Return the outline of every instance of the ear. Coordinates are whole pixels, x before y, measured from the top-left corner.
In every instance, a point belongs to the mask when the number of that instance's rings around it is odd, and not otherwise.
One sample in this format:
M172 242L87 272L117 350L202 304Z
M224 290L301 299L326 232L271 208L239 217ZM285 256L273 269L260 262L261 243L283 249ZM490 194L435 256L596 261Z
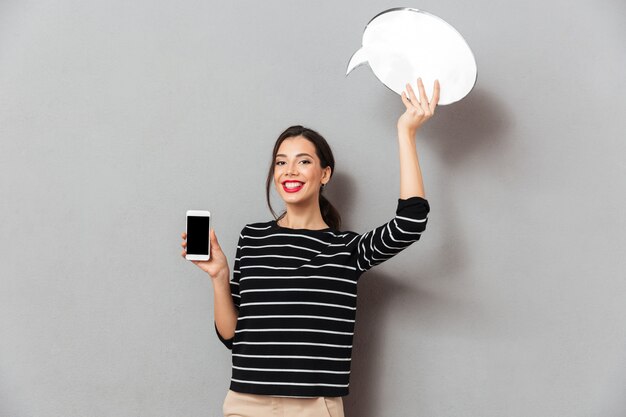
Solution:
M327 180L330 178L332 171L331 167L329 166L327 166L324 170L322 177L322 178Z

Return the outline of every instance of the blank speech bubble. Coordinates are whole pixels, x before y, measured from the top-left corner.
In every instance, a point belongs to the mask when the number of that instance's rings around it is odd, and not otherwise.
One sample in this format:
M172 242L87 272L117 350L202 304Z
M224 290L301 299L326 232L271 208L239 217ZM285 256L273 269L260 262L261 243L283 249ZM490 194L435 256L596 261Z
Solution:
M419 92L416 79L421 76L429 101L432 97L435 78L440 81L440 94L439 105L451 104L464 98L474 87L477 77L477 68L473 53L467 43L458 31L443 19L422 10L411 8L392 8L380 13L370 20L365 28L362 39L362 47L352 55L347 68L346 76L356 67L368 63L376 77L387 87L399 95L406 90L406 84L410 83L419 99Z

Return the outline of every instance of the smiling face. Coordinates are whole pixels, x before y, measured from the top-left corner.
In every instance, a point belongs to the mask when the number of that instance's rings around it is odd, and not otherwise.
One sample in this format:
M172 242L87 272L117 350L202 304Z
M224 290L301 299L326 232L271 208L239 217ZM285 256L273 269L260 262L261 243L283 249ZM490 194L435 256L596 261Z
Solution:
M274 163L274 183L278 193L286 203L297 203L305 201L318 201L321 184L327 183L330 177L331 167L322 168L320 160L316 154L314 144L302 136L297 136L283 140L279 148Z

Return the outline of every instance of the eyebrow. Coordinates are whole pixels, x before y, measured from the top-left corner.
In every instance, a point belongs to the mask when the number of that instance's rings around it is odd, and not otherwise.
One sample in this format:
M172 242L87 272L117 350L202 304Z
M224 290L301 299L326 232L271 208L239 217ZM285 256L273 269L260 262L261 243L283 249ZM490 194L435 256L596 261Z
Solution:
M300 153L295 156L297 157L305 155L311 157L313 157L310 154L306 153ZM276 157L283 156L281 157L285 157L288 155L282 154L277 154Z

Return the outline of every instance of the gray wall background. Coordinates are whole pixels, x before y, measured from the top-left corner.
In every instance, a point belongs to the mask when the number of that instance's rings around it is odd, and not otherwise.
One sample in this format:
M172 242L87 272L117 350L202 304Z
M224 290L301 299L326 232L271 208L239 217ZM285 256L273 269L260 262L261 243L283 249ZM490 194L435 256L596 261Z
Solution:
M264 200L264 182L273 143L280 132L291 124L302 124L322 132L333 148L338 166L326 192L342 213L346 229L364 232L392 218L399 192L396 122L404 108L400 98L379 83L367 65L344 77L349 56L359 48L364 25L377 13L395 6L418 7L444 18L463 34L476 55L479 71L477 86L463 101L442 107L418 134L418 149L430 212L428 229L419 243L369 272L360 284L350 395L344 398L347 416L610 417L626 416L625 239L626 168L625 5L622 1L458 1L378 2L244 1L1 1L0 9L0 417L219 416L230 377L230 353L214 335L211 278L180 256L185 209L211 209L217 236L232 265L239 231L246 223L271 219ZM283 207L274 191L275 209Z

